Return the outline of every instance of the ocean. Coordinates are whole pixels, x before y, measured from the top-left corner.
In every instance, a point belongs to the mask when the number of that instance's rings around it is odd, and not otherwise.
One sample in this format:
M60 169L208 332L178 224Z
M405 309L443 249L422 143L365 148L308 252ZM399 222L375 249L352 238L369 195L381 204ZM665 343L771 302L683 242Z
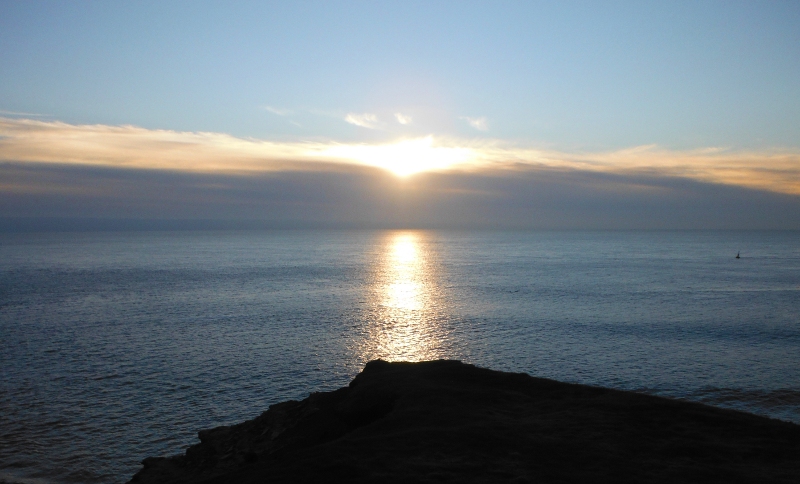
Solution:
M144 457L179 453L197 441L196 430L252 419L274 403L344 386L371 359L406 360L455 359L494 369L691 400L800 423L800 232L467 232L350 231L137 232L17 233L0 235L0 483L115 483L129 480Z

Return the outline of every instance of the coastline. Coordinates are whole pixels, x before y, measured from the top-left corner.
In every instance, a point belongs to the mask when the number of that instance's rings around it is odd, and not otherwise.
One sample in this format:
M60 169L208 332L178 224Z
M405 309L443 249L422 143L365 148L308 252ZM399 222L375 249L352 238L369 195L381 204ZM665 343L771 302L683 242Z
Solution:
M314 393L304 400L279 403L255 419L231 426L199 431L200 443L190 447L182 456L147 458L131 483L305 482L338 480L353 482L731 482L798 482L800 478L800 426L732 410L618 390L564 383L517 373L498 372L450 360L395 364L375 359L348 386L331 392Z

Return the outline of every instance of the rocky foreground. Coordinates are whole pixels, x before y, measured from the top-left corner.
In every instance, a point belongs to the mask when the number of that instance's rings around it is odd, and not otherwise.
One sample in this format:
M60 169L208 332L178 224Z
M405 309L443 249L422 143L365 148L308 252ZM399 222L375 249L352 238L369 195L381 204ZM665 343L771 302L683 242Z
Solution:
M199 431L200 443L189 448L183 456L144 459L144 468L131 479L134 483L433 482L625 482L648 483L702 482L734 483L739 482L800 483L800 426L748 414L635 393L565 383L518 374L491 371L454 361L391 363L378 360L370 362L348 387L274 405L256 419L233 426Z

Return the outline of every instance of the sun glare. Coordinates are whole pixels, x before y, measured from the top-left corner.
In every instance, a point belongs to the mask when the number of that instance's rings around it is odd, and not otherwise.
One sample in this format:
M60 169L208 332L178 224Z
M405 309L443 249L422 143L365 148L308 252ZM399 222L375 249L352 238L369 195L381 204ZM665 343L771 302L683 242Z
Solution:
M365 361L380 358L391 361L419 361L443 358L443 343L449 338L447 326L441 324L441 310L443 301L432 244L422 232L400 231L387 234L381 245L381 250L375 260L375 269L371 295L368 299L371 307L369 321L363 338L354 340L358 360Z
M320 155L350 160L360 163L385 169L402 178L419 172L445 169L470 161L471 155L471 149L435 146L432 135L424 138L400 141L392 144L370 146L366 145L341 145L332 147L323 151Z

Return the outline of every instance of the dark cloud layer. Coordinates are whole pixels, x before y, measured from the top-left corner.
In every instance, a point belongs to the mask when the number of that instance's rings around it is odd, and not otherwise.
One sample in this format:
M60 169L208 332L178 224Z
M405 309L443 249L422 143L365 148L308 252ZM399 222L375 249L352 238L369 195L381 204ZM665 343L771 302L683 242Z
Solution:
M334 164L328 170L302 170L243 176L39 164L5 163L0 164L0 228L7 230L254 228L453 228L546 229L800 229L800 197L731 186L702 183L679 178L612 175L585 171L565 171L526 167L516 167L493 171L428 173L401 180L379 169Z

